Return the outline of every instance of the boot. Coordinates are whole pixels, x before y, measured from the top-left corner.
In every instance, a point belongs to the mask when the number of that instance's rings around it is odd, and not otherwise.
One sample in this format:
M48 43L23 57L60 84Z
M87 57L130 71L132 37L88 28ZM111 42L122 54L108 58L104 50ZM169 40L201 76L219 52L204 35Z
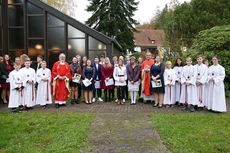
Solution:
M122 105L124 104L122 98L120 101L121 106Z

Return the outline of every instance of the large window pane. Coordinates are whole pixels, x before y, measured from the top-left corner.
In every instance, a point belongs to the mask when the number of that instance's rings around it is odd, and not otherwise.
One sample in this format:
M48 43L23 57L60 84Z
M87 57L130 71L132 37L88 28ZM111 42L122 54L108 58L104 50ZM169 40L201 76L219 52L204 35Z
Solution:
M12 49L24 49L24 29L9 29L9 48Z
M0 4L0 27L2 24L2 6Z
M28 54L30 58L34 61L36 61L36 59L38 55L42 55L44 58L44 40L29 40Z
M48 28L48 49L64 49L65 47L65 39L64 32L64 28Z
M8 0L8 4L21 3L25 2L23 1L25 0Z
M48 54L49 64L49 68L52 69L54 63L59 60L59 55L61 52L62 51L57 51L53 50L55 51L49 51Z
M48 15L48 26L64 26L64 22L57 18L49 14Z
M85 37L85 33L84 33L77 29L69 25L68 26L68 37Z
M85 39L69 39L68 50L68 54L69 60L71 59L78 54L82 56L86 55L85 54Z
M9 55L11 58L13 62L15 59L15 57L20 57L23 53L24 55L24 51L20 50L16 50L18 51L9 51Z
M44 37L45 21L44 16L29 16L28 19L29 36L30 37Z
M90 36L89 37L89 49L98 50L103 50L104 49L105 50L106 49L106 45L99 41Z
M24 23L23 12L23 5L8 5L8 20L9 26L21 26L25 25L22 23Z
M44 11L38 7L30 3L28 3L28 14L44 14Z
M95 56L101 57L99 56L103 55L106 56L106 51L89 51L89 59L93 60Z

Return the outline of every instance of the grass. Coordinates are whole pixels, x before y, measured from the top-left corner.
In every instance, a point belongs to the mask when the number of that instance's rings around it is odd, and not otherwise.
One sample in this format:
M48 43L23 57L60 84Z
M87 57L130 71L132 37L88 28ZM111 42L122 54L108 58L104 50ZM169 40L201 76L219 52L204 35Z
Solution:
M160 135L163 142L170 151L174 153L225 153L230 152L230 116L229 112L224 114L152 114L151 116L154 126Z
M81 148L85 148L85 152L88 148L88 132L90 125L96 114L65 113L22 113L18 114L4 113L0 113L0 152L15 153L32 153L49 152L72 153L82 152Z

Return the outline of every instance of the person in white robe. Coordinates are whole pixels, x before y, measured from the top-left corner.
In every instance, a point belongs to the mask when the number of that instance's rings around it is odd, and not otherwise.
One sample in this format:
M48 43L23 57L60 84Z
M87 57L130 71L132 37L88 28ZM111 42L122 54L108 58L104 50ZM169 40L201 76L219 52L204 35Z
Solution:
M37 92L37 96L36 103L42 106L43 109L46 109L48 104L52 104L51 89L51 73L50 69L46 68L46 65L47 67L46 61L42 61L41 66L43 67L39 69L38 70L36 76L36 81L38 84Z
M12 109L12 113L16 113L18 112L17 108L22 105L23 95L23 91L22 91L24 87L23 84L22 73L20 71L20 64L14 63L14 70L10 72L9 76L10 86L10 94L8 108L10 108ZM21 112L23 109L23 107L22 106L22 110L20 109Z
M190 111L192 112L196 111L194 110L194 106L198 104L197 102L197 98L196 83L197 74L196 70L192 64L192 60L189 56L186 60L187 65L183 67L181 82L182 84L182 90L181 94L180 103L183 103L184 105L182 109L183 110L187 110L187 109L190 104Z
M23 99L23 103L24 109L29 109L36 105L35 92L35 75L36 77L35 70L32 68L30 68L30 64L31 64L30 60L26 60L24 65L26 66L20 70L23 76L23 79L25 87L23 91L24 94Z
M163 104L166 105L167 108L174 105L175 103L175 88L176 74L175 70L171 68L172 64L170 61L167 61L166 64L166 68L164 72L164 76L165 90L164 99Z
M197 62L199 63L195 65L195 67L197 74L196 82L197 90L198 109L202 108L206 105L204 103L205 101L205 93L206 87L205 89L205 84L207 80L207 73L208 73L207 71L208 69L206 65L201 62L203 62L203 58L201 55L197 57Z
M173 69L175 70L176 76L176 80L174 88L175 88L175 98L176 104L180 102L181 92L182 88L181 79L182 72L184 64L181 58L177 58L176 61L176 62Z
M215 56L212 58L213 64L209 69L208 74L209 93L208 98L208 110L211 110L217 112L225 112L227 111L226 104L225 91L224 87L225 69L224 67L218 64L219 57Z

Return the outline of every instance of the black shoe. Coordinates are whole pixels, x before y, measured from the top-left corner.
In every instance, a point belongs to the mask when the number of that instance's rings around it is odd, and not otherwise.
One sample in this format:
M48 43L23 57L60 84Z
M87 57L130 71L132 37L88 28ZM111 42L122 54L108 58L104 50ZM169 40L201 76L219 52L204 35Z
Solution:
M55 104L55 107L58 108L59 108L59 104Z
M193 105L191 105L190 108L190 112L194 112L195 110Z
M66 104L62 104L62 106L66 107Z
M75 100L73 98L71 101L72 106L74 104Z
M183 111L187 110L187 105L184 105L181 110Z
M73 100L75 101L75 104L79 104L78 99Z
M45 104L43 107L42 105L42 109L45 109L43 110L47 109L47 107Z
M18 113L17 109L16 108L12 108L12 113L14 114Z

